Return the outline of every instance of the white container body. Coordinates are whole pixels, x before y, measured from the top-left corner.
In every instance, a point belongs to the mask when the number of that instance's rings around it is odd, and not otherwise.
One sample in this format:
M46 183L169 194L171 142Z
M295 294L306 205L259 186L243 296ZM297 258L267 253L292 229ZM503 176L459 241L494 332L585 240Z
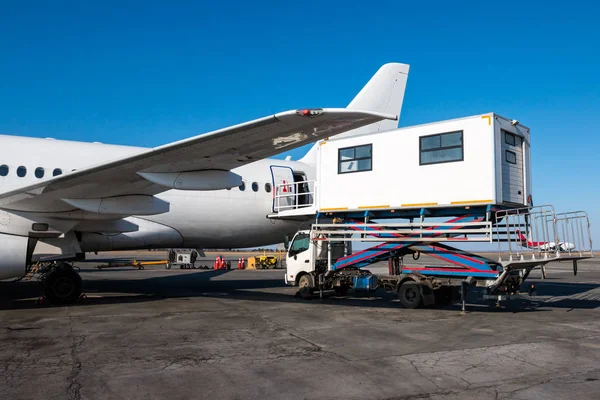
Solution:
M524 206L531 194L530 139L529 128L495 114L491 113L475 116L404 128L391 131L323 141L319 147L317 175L317 209L322 212L348 210L388 209L482 205ZM460 152L456 145L462 146L462 156L458 160ZM367 160L370 145L371 160ZM451 161L445 161L450 154Z

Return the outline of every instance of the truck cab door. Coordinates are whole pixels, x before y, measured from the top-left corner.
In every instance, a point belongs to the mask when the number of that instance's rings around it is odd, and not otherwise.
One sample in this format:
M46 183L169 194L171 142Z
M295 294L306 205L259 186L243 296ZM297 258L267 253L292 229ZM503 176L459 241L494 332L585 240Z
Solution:
M309 231L299 231L294 237L287 250L286 261L286 282L293 283L300 272L312 272L314 268L314 263L311 262L313 255Z

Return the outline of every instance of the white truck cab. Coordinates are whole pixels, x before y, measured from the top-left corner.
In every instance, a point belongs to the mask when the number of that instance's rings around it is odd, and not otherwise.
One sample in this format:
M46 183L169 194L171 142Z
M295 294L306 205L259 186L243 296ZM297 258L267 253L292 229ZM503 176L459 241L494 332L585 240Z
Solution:
M350 243L330 242L323 240L311 240L311 230L299 230L293 237L290 242L287 236L285 245L287 250L286 259L286 269L285 282L289 285L297 285L301 287L314 287L313 273L326 273L329 256L332 263L339 258L352 253ZM331 253L328 255L328 248L331 244Z

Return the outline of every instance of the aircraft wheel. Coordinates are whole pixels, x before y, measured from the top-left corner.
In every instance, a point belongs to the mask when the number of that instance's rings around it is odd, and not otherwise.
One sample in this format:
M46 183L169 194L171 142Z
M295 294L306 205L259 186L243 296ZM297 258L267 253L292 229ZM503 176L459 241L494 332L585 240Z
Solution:
M49 303L58 305L73 304L78 300L82 293L83 284L80 275L70 267L64 266L60 266L51 271L46 277L43 284L44 295Z

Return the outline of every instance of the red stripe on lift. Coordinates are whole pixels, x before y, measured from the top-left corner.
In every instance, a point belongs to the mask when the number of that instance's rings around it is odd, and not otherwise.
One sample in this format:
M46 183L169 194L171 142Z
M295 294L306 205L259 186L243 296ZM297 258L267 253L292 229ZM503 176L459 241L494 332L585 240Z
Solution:
M481 265L485 264L483 261L473 258L469 256L460 254L458 253L451 253L446 249L439 247L433 246L429 246L434 249L439 249L441 252L456 256L476 263Z

